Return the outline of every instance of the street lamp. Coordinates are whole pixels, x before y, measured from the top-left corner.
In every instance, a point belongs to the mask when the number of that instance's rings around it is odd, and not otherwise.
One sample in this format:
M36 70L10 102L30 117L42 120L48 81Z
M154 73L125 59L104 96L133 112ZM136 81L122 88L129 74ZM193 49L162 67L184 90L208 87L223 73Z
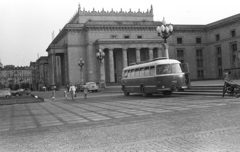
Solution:
M99 50L96 54L97 59L99 60L100 66L100 82L99 83L100 87L105 88L104 76L103 71L104 73L104 68L102 62L103 64L103 60L105 56L105 53L101 50L103 49L99 49Z
M158 33L158 36L162 37L164 39L164 43L166 43L166 39L171 35L173 31L173 27L172 24L166 24L165 18L163 18L162 25L157 27L156 29Z
M167 39L173 32L173 28L172 24L166 24L165 18L163 18L162 25L157 27L156 29L158 33L158 36L162 37L164 40L164 45L163 43L164 47L165 53L166 58L169 58L168 48L169 46L167 43Z
M102 63L103 58L104 60L105 54L101 49L100 49L99 48L99 53L98 51L96 55L100 63L101 65Z
M79 67L80 67L81 78L81 82L83 85L83 71L84 61L81 57L78 62Z

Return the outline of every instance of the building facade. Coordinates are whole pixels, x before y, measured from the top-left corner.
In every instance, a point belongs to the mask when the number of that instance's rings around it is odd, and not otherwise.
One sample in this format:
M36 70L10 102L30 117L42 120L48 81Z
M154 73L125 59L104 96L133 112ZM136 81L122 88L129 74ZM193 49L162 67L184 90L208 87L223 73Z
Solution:
M26 66L24 67L16 67L12 65L7 65L3 67L5 68L0 68L0 80L1 86L2 88L11 87L9 88L14 89L14 87L18 86L18 88L22 88L20 87L23 86L27 88L29 88L32 83L32 70L31 68Z
M78 10L72 18L64 27L47 48L48 56L48 66L49 74L48 85L55 85L64 86L70 83L76 84L81 82L82 78L84 82L91 81L99 82L102 77L106 83L118 83L120 80L122 69L132 63L150 60L154 58L166 56L164 41L156 32L156 27L162 24L153 20L153 7L145 12L140 11L136 12L110 11L86 11L79 6ZM238 59L238 49L240 33L240 14L215 22L205 25L174 25L174 32L167 40L169 47L169 57L189 64L191 79L216 79L221 77L224 69L235 68L239 68ZM102 50L105 54L102 65L96 57L98 50ZM81 72L78 62L81 57L86 62Z

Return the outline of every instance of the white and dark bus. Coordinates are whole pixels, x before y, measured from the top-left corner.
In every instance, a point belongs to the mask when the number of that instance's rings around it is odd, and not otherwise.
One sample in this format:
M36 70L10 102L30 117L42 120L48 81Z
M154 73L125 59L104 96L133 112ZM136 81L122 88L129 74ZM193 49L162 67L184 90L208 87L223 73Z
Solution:
M143 63L141 63L129 66L124 68L122 72L122 89L125 95L127 96L131 93L140 93L144 96L149 96L153 94L154 93L161 93L165 95L171 95L173 91L183 90L183 89L187 88L187 85L188 81L185 77L186 72L185 74L183 71L181 67L181 63L177 60L164 58L159 58Z

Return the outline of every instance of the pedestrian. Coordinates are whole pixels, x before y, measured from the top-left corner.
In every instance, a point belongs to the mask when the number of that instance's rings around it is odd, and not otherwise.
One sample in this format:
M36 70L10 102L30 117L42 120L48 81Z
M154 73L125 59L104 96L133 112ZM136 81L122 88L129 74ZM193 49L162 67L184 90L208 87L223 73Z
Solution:
M68 99L68 93L65 89L64 94L64 96L67 101Z
M84 95L84 99L87 99L88 89L86 84L84 84L83 89Z
M225 73L223 77L225 82L230 82L232 80L231 77L231 71L229 71Z
M55 99L55 89L53 89L52 94L52 101L56 100Z
M71 85L69 89L69 91L72 97L72 101L75 96L76 98L76 87L73 85Z

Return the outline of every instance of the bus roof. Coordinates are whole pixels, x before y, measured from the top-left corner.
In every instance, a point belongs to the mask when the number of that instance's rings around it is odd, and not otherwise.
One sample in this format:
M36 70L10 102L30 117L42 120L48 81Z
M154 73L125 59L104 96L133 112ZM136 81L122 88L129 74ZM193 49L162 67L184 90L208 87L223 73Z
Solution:
M177 60L173 59L158 59L160 60L156 60L144 63L137 64L129 66L124 68L123 70L130 70L132 69L144 67L157 65L164 64L181 63Z

